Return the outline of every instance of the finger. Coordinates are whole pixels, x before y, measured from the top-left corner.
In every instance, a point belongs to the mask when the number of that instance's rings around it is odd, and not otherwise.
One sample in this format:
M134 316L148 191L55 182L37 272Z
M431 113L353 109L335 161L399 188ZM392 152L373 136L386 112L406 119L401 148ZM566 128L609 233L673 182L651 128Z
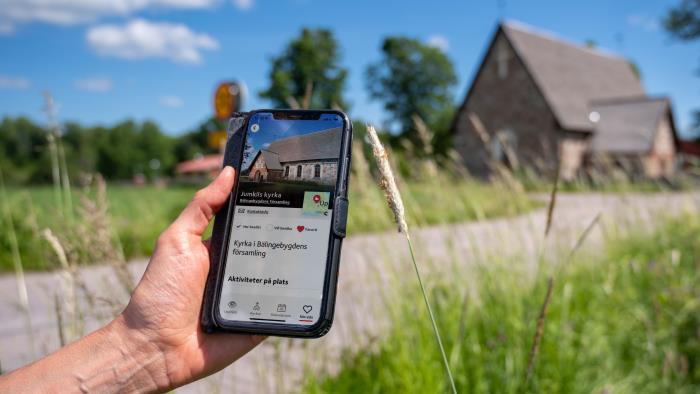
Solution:
M214 215L226 201L234 185L235 179L235 172L232 167L226 166L214 180L209 185L204 188L199 190L191 201L175 221L172 226L177 231L184 231L201 237Z

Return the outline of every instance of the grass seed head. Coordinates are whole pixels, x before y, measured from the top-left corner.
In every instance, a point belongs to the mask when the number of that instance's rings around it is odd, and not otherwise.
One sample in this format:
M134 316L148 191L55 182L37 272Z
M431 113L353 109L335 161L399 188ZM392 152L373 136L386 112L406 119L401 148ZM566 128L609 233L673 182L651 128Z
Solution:
M379 184L384 192L388 204L394 215L398 228L399 232L407 233L408 230L405 218L405 211L401 196L392 171L387 154L373 126L368 124L367 129L368 140L372 148L373 155L377 163L380 176Z

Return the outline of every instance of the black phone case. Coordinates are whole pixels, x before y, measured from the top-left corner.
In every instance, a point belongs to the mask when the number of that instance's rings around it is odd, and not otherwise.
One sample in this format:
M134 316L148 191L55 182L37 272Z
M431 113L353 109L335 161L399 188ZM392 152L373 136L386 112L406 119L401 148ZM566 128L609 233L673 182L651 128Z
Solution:
M333 319L341 248L346 226L348 205L347 191L351 152L352 125L344 113L332 110L347 120L348 132L342 144L341 155L339 159L339 170L344 175L337 187L331 227L332 238L327 271L324 283L324 292L325 300L317 323L311 326L237 323L229 325L221 324L216 317L219 290L223 280L225 259L230 227L231 213L235 204L231 196L215 216L210 245L210 268L205 287L200 320L203 330L208 333L223 332L232 332L279 336L315 338L325 335L330 329ZM228 136L224 154L223 165L235 167L237 178L240 171L245 132L248 119L254 112L234 114L229 121L227 132ZM260 110L255 112L288 112L285 110Z

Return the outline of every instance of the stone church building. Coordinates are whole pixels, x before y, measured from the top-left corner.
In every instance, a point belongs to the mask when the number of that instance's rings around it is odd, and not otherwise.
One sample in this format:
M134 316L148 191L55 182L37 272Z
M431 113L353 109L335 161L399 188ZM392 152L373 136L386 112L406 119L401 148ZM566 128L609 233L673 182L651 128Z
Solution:
M342 131L341 127L273 141L266 149L259 150L246 171L249 180L257 182L282 181L307 182L328 185L336 184L338 160L340 150Z
M566 179L573 179L583 170L605 163L623 168L634 175L655 178L671 175L675 168L678 141L670 101L666 98L653 98L647 96L632 65L622 57L602 51L570 43L515 22L507 22L499 25L463 102L456 115L452 125L455 147L462 156L468 169L476 176L488 176L494 160L510 167L524 165L540 171L554 168L560 159L560 175Z

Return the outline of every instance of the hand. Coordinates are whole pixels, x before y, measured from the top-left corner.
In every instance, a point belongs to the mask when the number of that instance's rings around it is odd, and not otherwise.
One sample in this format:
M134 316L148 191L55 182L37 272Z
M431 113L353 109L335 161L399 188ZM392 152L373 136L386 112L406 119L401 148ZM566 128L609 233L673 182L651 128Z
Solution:
M209 242L202 242L202 236L213 216L226 201L234 185L235 173L231 167L226 167L211 184L197 192L192 200L171 226L162 233L158 239L154 253L142 278L132 295L130 302L118 320L122 320L127 329L127 333L134 330L162 354L167 378L166 388L177 387L215 372L227 366L261 342L264 337L248 335L224 334L205 334L201 329L199 318L205 283L209 269Z
M159 238L152 258L126 309L108 325L36 362L5 375L0 375L0 392L127 392L167 391L206 376L223 368L242 356L262 341L260 336L226 334L204 334L198 321L205 284L209 268L209 246L200 238L214 215L226 201L234 183L235 175L232 168L226 167L210 185L196 193L194 198L176 220Z

